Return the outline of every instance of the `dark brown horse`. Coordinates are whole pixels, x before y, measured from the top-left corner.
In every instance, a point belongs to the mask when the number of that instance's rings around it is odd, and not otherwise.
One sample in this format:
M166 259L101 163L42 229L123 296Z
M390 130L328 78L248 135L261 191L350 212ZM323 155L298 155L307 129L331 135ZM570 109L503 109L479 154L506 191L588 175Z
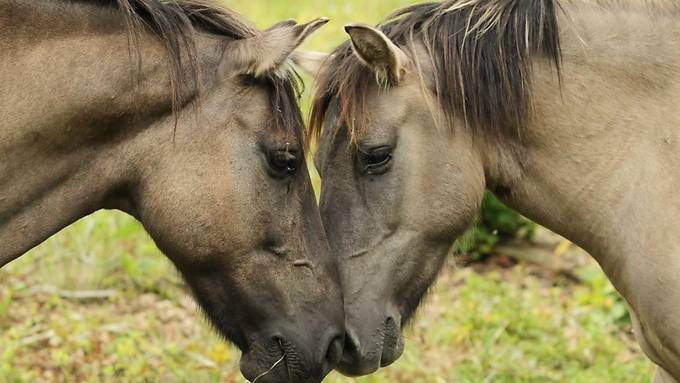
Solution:
M0 7L0 263L2 267L74 221L99 209L120 209L139 219L163 252L176 264L217 329L244 352L240 368L247 378L264 382L319 382L333 366L341 351L343 330L342 299L304 159L303 124L297 102L296 76L288 67L288 56L307 36L327 21L323 18L306 25L284 22L262 32L230 11L202 1L118 0L1 0Z
M321 208L331 247L340 261L348 331L346 351L339 369L349 374L365 374L394 361L404 349L400 331L435 278L453 242L473 220L486 187L515 209L589 250L630 305L636 336L647 356L660 366L657 382L680 382L680 207L680 7L676 1L576 0L450 0L440 3L427 3L404 9L376 29L362 24L345 27L352 40L337 49L322 68L312 121L317 132L324 123L317 162L323 177ZM323 61L317 54L310 61L300 55L303 65Z

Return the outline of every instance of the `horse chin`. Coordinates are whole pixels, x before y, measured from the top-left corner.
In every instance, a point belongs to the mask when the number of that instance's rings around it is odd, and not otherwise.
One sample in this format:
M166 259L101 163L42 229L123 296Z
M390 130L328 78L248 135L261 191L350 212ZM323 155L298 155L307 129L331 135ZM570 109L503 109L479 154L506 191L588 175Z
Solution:
M240 363L241 372L246 379L251 382L264 383L270 382L275 383L320 383L330 370L332 366L320 371L301 353L294 344L276 336L263 341L252 342L243 354Z
M262 363L256 362L258 361L248 359L244 356L241 360L240 365L241 372L248 382L266 383L295 382L294 380L289 380L285 365L281 363L281 364L274 366L275 362L268 366Z
M377 371L380 367L380 360L378 359L371 361L363 361L359 362L350 360L343 360L336 366L336 370L343 375L349 377L359 377L368 375L372 374Z
M285 355L284 351L277 343L269 342L264 342L264 344L254 344L246 351L243 354L240 361L240 367L242 375L250 382L257 381L258 383L263 382L289 382L288 372L285 360Z
M354 351L346 351L340 362L335 369L342 374L349 377L356 377L369 375L384 367L391 365L400 358L404 350L404 344L403 337L399 333L392 335L387 334L381 349L379 348L373 352L369 352L361 355Z

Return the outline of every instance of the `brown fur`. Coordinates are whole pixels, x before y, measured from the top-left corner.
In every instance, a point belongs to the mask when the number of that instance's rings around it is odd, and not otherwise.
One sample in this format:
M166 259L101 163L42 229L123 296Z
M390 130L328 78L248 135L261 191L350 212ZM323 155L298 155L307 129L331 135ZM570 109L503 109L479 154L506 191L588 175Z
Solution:
M269 371L259 382L318 383L331 370L341 352L343 328L342 298L334 262L330 257L304 155L303 126L297 101L295 77L286 64L295 47L327 20L319 19L303 25L285 21L265 31L257 31L230 11L196 1L129 0L113 1L45 0L0 0L0 245L0 268L75 221L101 209L119 209L137 218L161 251L177 266L207 317L221 334L243 351L240 367L249 380ZM269 370L282 357L285 362Z

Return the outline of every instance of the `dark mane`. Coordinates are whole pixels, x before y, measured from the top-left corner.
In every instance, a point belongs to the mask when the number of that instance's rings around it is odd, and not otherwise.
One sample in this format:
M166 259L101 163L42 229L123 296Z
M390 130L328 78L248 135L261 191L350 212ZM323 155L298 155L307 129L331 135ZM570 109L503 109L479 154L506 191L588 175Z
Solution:
M246 39L260 35L262 32L237 13L207 0L93 0L105 6L117 6L124 18L124 22L129 34L131 53L137 55L138 63L141 63L139 55L139 36L144 33L154 33L164 45L170 70L170 78L172 94L172 110L176 114L181 106L192 100L188 99L186 89L197 89L200 95L201 83L200 61L195 39L197 32L208 33L222 37L227 41ZM267 86L270 90L270 101L277 128L293 131L298 136L303 137L304 124L297 102L301 94L299 76L291 70L288 72L268 75L256 80L259 84Z
M554 64L559 74L561 57L557 13L560 6L557 0L450 0L442 2L419 4L399 10L378 27L391 39L412 57L416 57L414 50L419 42L424 46L434 69L434 86L430 86L443 111L443 120L449 124L456 118L462 119L471 130L493 136L506 135L519 136L524 122L528 119L530 105L531 61L536 57L546 57ZM348 41L336 49L319 77L317 94L312 109L310 134L316 137L320 134L325 117L332 103L342 123L353 138L360 133L367 121L365 102L369 87L376 82L374 74L355 57Z

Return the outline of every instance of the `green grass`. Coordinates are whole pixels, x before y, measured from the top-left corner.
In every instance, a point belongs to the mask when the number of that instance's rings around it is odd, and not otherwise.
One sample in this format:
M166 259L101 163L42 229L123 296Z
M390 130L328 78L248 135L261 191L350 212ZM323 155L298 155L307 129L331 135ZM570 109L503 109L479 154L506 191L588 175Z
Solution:
M214 334L190 298L174 269L133 219L120 213L102 212L79 221L22 258L0 270L0 382L241 382L238 366L239 352ZM407 330L407 349L404 356L392 366L372 376L353 380L333 374L327 381L335 383L346 382L435 382L650 382L653 368L633 341L622 303L594 263L579 271L588 283L576 285L566 280L540 278L524 267L487 272L448 266L414 324ZM265 27L288 17L303 21L328 15L333 21L309 41L305 48L326 51L345 38L342 26L349 22L373 23L407 1L323 1L299 0L295 2L238 0L225 2ZM114 290L116 294L101 300L77 300L61 297L57 290Z

